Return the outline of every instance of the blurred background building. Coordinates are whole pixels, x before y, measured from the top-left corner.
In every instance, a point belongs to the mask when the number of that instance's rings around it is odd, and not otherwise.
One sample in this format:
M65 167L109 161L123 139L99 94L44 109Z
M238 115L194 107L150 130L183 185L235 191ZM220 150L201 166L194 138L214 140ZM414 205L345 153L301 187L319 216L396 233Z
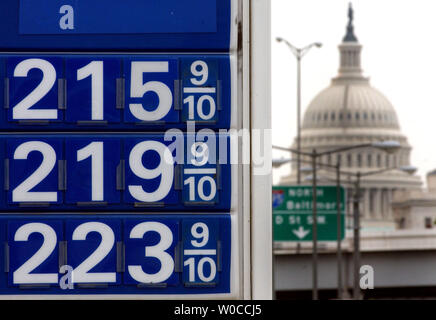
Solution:
M398 190L395 192L391 203L396 226L396 229L431 229L435 227L436 223L436 170L435 170L427 174L427 188L418 190Z
M361 265L370 265L375 269L375 289L361 291L364 298L436 298L436 170L427 174L426 189L418 176L408 174L398 169L392 169L376 175L370 175L361 179L362 196L360 206L362 228L360 241ZM392 155L373 148L360 149L324 156L319 162L335 165L340 160L341 170L363 173L385 168L398 168L411 165L410 158L412 147L401 131L395 108L381 92L371 86L369 79L363 75L361 64L362 46L353 31L352 16L339 48L339 74L332 79L330 86L323 90L311 101L304 114L301 133L301 151L310 153L314 149L321 152L338 148L384 140L395 140L401 144L400 150ZM312 278L311 270L312 258L312 242L275 242L275 282L277 298L311 298ZM336 298L337 279L336 242L320 242L318 246L319 254L319 280L320 298ZM346 238L342 241L343 255L343 290L346 298L353 290L353 234L350 226L351 200L348 209ZM290 175L281 178L279 185L295 185L297 181L297 164L292 160ZM335 172L319 168L319 185L323 179L335 181ZM302 184L310 185L312 181L306 180L303 173ZM303 166L310 162L310 157L303 158ZM350 198L353 194L352 187L347 193ZM295 140L291 148L298 148ZM371 48L371 50L382 50L382 48Z
M354 33L352 21L349 21L347 31L339 48L340 55L338 75L332 79L330 86L323 90L311 101L304 114L301 133L301 151L310 153L314 149L321 152L347 146L381 141L392 140L400 142L401 150L392 155L373 148L351 150L347 152L323 156L319 162L335 165L339 159L343 171L366 172L384 168L410 166L410 156L412 148L401 131L395 108L381 92L371 86L369 79L363 75L363 71L361 67L361 55L362 47ZM376 175L370 175L361 179L361 194L362 198L360 211L362 215L361 223L363 228L382 229L395 229L396 225L391 205L394 191L420 190L421 184L420 178L397 169L393 169ZM297 163L293 160L291 174L281 179L280 185L296 184ZM319 176L335 179L335 172L325 171L319 172ZM310 164L310 156L302 159ZM291 148L297 149L297 142L295 141ZM353 195L350 190L347 195Z

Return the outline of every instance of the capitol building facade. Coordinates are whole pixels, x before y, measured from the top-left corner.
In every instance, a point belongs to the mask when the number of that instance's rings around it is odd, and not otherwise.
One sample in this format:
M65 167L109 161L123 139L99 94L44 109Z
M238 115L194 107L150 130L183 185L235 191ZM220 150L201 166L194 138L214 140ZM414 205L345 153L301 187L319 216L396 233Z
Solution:
M387 168L398 168L411 165L410 158L412 148L407 139L402 133L396 112L393 106L381 92L371 86L369 79L363 75L363 71L361 67L361 56L362 46L353 33L352 16L347 27L347 32L342 42L339 46L340 56L340 65L337 76L332 79L330 86L320 92L311 102L305 112L301 132L301 152L311 152L314 148L318 153L338 148L381 141L392 140L398 141L401 145L401 149L393 155L374 148L362 148L325 156L318 158L318 162L333 165L340 161L342 171L366 173ZM394 191L412 191L421 189L421 181L418 176L409 174L399 169L392 169L379 174L365 176L361 178L361 196L360 207L362 228L384 230L395 229L398 224L394 216L391 204L393 200ZM297 162L291 162L291 175L281 178L280 185L286 185L295 184L297 180ZM319 184L325 184L322 180L323 176L335 180L335 172L319 168L318 175L320 179ZM349 200L353 194L353 187L349 184L345 184ZM310 162L310 157L302 157L302 167L307 166L306 161ZM344 175L343 182L352 182L355 178L348 179ZM302 183L310 185L311 181L304 181L304 176L302 172ZM297 141L294 141L292 148L296 149ZM351 200L347 211L351 213Z

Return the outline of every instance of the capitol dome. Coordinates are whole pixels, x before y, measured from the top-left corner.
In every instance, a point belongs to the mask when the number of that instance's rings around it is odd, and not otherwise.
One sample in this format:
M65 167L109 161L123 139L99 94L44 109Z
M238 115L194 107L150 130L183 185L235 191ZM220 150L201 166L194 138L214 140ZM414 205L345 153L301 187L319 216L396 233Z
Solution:
M350 82L332 80L332 85L319 93L313 100L308 107L304 117L302 129L327 128L338 127L336 128L355 127L380 128L400 129L398 119L394 108L387 98L379 91L371 86L367 80Z
M419 177L402 172L399 168L405 166L410 166L410 159L411 147L400 129L399 121L394 107L386 97L378 90L372 87L368 78L364 76L361 66L361 56L362 46L355 37L352 21L352 12L350 7L349 21L346 34L339 46L340 58L340 65L337 76L332 79L330 85L319 93L310 103L305 112L301 130L301 151L309 153L315 150L319 153L329 150L380 141L393 140L400 142L401 149L394 154L388 154L383 151L372 148L362 148L323 156L318 159L320 163L334 165L340 162L342 171L359 172L363 175L388 168L392 169L381 173L362 177L361 181L362 191L361 211L363 218L362 227L389 229L396 227L391 206L393 191L400 190L420 189L421 181ZM291 163L291 175L281 178L280 185L296 184L297 180L297 165L295 161ZM331 171L320 168L320 176L327 176L334 180L335 175ZM301 157L301 167L307 166L310 162L310 157ZM351 188L347 193L350 198L354 192ZM291 147L297 150L297 139ZM302 179L303 184L311 183Z

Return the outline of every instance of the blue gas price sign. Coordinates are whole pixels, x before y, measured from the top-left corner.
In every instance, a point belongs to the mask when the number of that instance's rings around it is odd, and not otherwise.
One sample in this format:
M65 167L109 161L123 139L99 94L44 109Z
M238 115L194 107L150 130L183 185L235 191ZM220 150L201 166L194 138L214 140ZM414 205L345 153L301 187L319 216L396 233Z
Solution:
M0 257L6 262L0 264L0 294L89 294L92 287L92 294L192 294L225 293L230 291L231 220L228 214L205 215L201 214L195 217L187 215L143 215L136 217L127 214L103 215L87 215L86 218L57 213L56 215L41 215L37 217L25 214L19 217L5 215L0 217L0 240L6 244L0 250Z
M97 130L162 130L169 127L185 129L188 123L194 122L197 127L217 128L229 128L235 124L236 111L232 111L231 105L236 93L232 89L232 76L236 67L228 55L97 55L0 55L0 78L4 79L0 94L0 101L4 101L3 112L0 112L0 130L66 130L70 131Z
M237 0L131 0L127 1L111 0L2 0L0 8L0 243L0 291L0 295L131 295L135 297L203 295L207 297L233 298L243 296L237 277L241 272L239 234L243 215L237 215L242 175L236 163L242 144L236 136L241 126L242 100L236 93L242 82L236 52L240 19Z
M0 163L0 174L5 182L3 192L0 197L0 211L22 211L31 208L53 211L62 209L79 211L87 208L98 211L117 211L125 209L133 211L142 211L146 208L152 211L221 211L230 209L234 170L230 162L230 138L228 134L216 134L210 131L207 135L191 134L171 131L167 134L88 134L65 135L57 134L34 135L30 137L26 135L0 135L0 155L3 159Z

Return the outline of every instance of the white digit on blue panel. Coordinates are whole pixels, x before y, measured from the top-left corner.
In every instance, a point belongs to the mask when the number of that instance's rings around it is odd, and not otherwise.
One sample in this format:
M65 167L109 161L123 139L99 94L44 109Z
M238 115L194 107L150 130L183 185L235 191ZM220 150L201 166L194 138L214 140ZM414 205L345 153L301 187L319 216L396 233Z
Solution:
M116 272L88 272L105 258L113 248L115 241L115 236L113 230L106 224L98 222L88 222L80 225L75 229L72 236L72 240L86 240L87 235L92 232L98 232L101 236L101 243L93 253L78 266L73 270L72 279L73 283L109 283L116 282Z
M25 284L58 283L58 273L30 273L34 270L46 260L52 253L56 246L57 240L56 232L49 225L41 223L29 223L20 227L16 232L14 237L14 241L28 241L31 234L36 233L40 233L43 237L43 244L37 252L13 273L13 284Z
M184 185L188 185L189 191L189 201L195 201L195 180L194 176L192 176L190 177L184 181Z
M91 87L92 91L91 98L91 120L104 120L103 111L104 100L103 87L103 78L104 80L103 71L103 61L92 61L87 65L82 68L77 70L77 80L81 80L85 79L91 75Z
M202 85L206 83L208 79L208 67L207 63L201 60L196 60L198 61L194 61L191 65L191 73L196 77L202 77L199 79L195 78L191 78L191 82L195 85Z
M206 164L208 162L209 158L209 148L207 144L203 142L196 142L191 145L191 153L193 156L190 163L196 166L202 166ZM198 150L201 149L201 151Z
M28 72L32 69L38 69L42 71L43 75L42 79L38 86L34 90L15 106L13 107L12 112L13 119L57 119L58 114L56 109L29 109L44 97L53 87L56 81L56 71L52 64L45 60L41 59L28 59L19 63L14 70L14 77L28 77Z
M213 280L215 278L216 274L216 266L215 262L212 258L208 257L204 257L199 260L198 267L198 275L201 281L205 282L209 282ZM208 277L204 273L204 267L205 263L208 263L210 267L210 272Z
M165 83L158 81L150 81L143 84L143 74L152 72L154 73L158 72L169 73L169 63L166 61L134 61L131 65L131 83L130 94L132 98L141 98L148 92L152 92L156 93L159 99L159 103L155 110L151 111L146 110L142 104L138 103L132 103L128 105L131 112L137 119L145 121L157 121L163 118L170 111L173 101L172 93L169 87Z
M29 141L18 146L14 153L14 159L21 160L21 159L26 160L30 152L37 151L43 155L43 159L41 165L25 180L12 191L12 202L57 202L57 192L41 192L29 191L40 183L43 179L47 177L54 167L56 163L56 153L52 146L42 141Z
M212 119L215 114L216 108L216 104L214 99L209 95L203 95L198 99L197 106L197 112L201 119L204 120L208 120ZM209 113L205 114L204 111L204 103L206 100L209 104Z
M132 278L141 283L158 283L163 282L170 277L174 270L174 261L170 254L165 251L170 247L173 242L173 235L170 229L164 224L157 222L144 222L135 226L130 233L130 238L135 239L142 239L147 232L152 231L157 232L160 237L160 242L153 246L145 247L145 257L156 257L160 262L161 268L157 273L151 274L145 273L141 265L136 265L128 266L128 271Z
M167 146L157 141L148 140L138 143L132 150L129 157L129 166L134 174L143 179L154 179L161 175L159 187L153 192L146 192L141 185L129 185L128 188L131 195L136 199L143 202L156 202L165 198L171 189L174 176L174 160L170 151ZM155 169L149 169L145 168L142 162L142 158L145 152L151 150L157 152L160 157L160 163Z
M201 200L205 201L209 201L213 199L215 197L216 193L216 183L214 178L210 176L204 176L199 179L198 184L198 194ZM209 195L206 195L204 191L204 184L207 182L210 186L210 190Z
M104 173L103 150L103 142L92 142L85 147L77 151L77 161L81 161L91 157L91 175L92 197L92 201L104 201Z
M214 99L209 95L201 95L197 102L197 113L201 119L206 121L211 119L214 117L216 110L216 104ZM194 110L195 112L195 99L193 95L191 95L184 99L184 104L188 103L188 118L192 121L195 117ZM209 104L209 112L207 113L204 112L204 103L206 100ZM213 89L206 88L206 92L210 91L214 93L216 89L212 88ZM202 91L198 89L192 91L197 93ZM185 87L185 92L191 91L186 88Z
M191 233L194 238L196 238L195 240L191 240L191 244L195 247L202 247L206 245L208 243L209 239L209 229L207 225L205 223L201 222L196 222L198 223L193 224L191 228ZM198 229L202 229L199 233ZM201 241L198 240L201 239Z
M213 280L215 278L216 274L216 266L215 262L212 258L208 257L202 257L199 261L197 267L197 272L199 279L203 282L209 282ZM189 270L189 281L191 282L195 282L195 258L191 257L184 262L184 266L188 266ZM208 263L210 267L210 272L208 277L204 273L204 267L205 263Z

